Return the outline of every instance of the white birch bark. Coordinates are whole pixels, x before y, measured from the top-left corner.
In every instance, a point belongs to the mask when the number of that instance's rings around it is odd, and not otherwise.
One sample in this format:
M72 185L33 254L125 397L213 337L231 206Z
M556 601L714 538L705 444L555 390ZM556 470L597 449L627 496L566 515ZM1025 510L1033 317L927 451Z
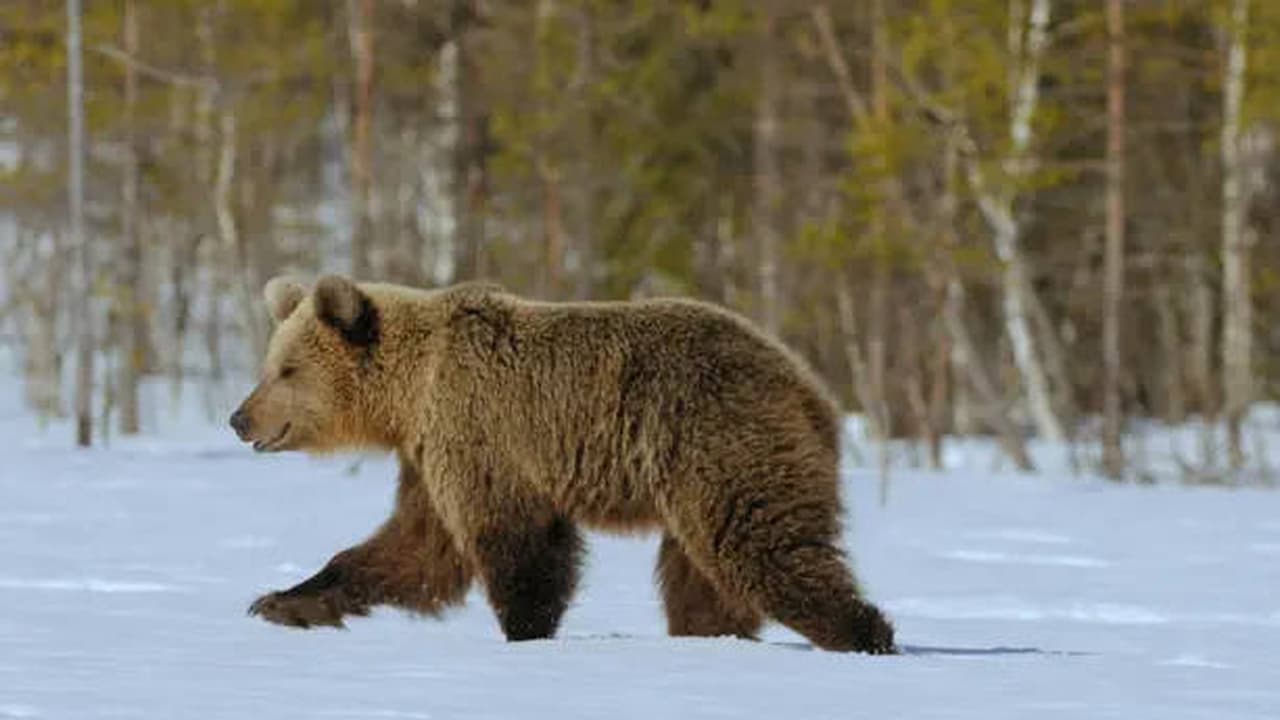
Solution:
M127 142L121 200L122 230L120 273L118 282L122 303L123 338L119 385L117 391L120 410L120 431L122 435L135 435L140 431L139 384L144 362L146 327L141 299L143 251L139 218L140 173L135 116L138 100L138 73L136 67L130 65L125 68L124 109ZM139 42L137 1L129 0L124 9L124 49L128 54L137 55Z
M1102 454L1104 472L1111 478L1117 480L1123 476L1125 461L1122 445L1121 348L1120 330L1124 282L1125 206L1124 189L1125 157L1125 65L1123 0L1108 0L1108 27L1109 33L1107 183L1107 204L1103 323L1104 411Z
M375 6L373 0L347 0L348 32L355 78L354 93L354 115L352 123L349 156L351 174L352 210L351 241L351 275L357 279L368 280L372 266L374 223L373 153L372 124L375 62L373 28Z
M442 121L437 128L428 130L428 138L422 154L420 181L423 188L424 214L430 224L427 232L432 241L432 254L426 268L427 281L437 285L446 284L456 276L455 263L457 252L454 247L459 223L454 158L459 140L457 71L458 45L456 39L448 42L441 48L432 90L439 101L438 112Z
M232 289L243 321L251 359L256 361L265 355L269 331L265 318L259 309L258 292L258 278L254 268L245 258L240 229L240 220L237 216L234 201L234 194L238 161L238 126L235 110L225 103L219 112L219 148L214 193L214 211L219 240L220 253L215 253L228 270L235 267Z
M93 276L91 252L85 226L84 205L84 165L85 139L82 34L82 9L80 0L67 0L68 38L69 176L69 200L71 244L76 254L77 351L78 359L75 390L76 422L76 444L87 448L92 442L92 401L94 334L91 299Z
M994 382L983 364L964 319L966 300L964 287L954 267L948 262L943 280L946 295L942 305L942 322L951 341L950 359L958 375L965 382L957 382L957 411L967 413L972 409L996 432L1003 450L1019 469L1028 472L1035 469L1022 437L1007 416ZM955 230L958 201L956 192L959 154L958 140L954 131L948 138L944 157L945 189L939 204L941 231L947 239L949 249L954 249L956 242ZM962 434L972 429L962 427L974 420L966 414L956 418L957 428Z
M1062 441L1066 435L1053 404L1050 383L1038 351L1032 327L1029 297L1032 291L1027 263L1021 247L1022 228L1014 210L1017 184L1026 177L1030 161L1029 153L1033 136L1032 121L1038 106L1040 67L1047 40L1047 30L1051 14L1051 0L1032 0L1025 42L1010 50L1021 51L1022 61L1013 92L1010 127L1010 149L1004 163L1006 186L999 188L991 188L977 157L972 154L968 156L968 175L980 209L993 234L992 239L997 255L1004 265L1002 300L1005 327L1024 389L1030 413L1039 434L1047 440Z
M847 282L842 279L837 286L837 308L840 332L851 374L854 391L867 419L869 429L877 448L877 462L880 479L880 501L882 505L887 503L889 484L888 428L881 426L883 414L877 411L866 361L863 356L852 294Z
M778 136L778 105L780 89L774 35L776 31L777 20L770 3L766 3L764 25L760 39L760 86L757 92L754 127L754 208L753 231L755 235L758 266L760 320L765 329L776 336L780 330L778 273L780 232L778 218L781 192L777 152Z
M1224 402L1229 441L1229 461L1234 470L1244 465L1241 426L1253 396L1250 279L1249 257L1251 240L1245 220L1249 201L1244 179L1245 171L1242 146L1243 135L1241 113L1245 89L1245 75L1247 68L1247 46L1245 37L1249 11L1249 0L1233 0L1227 34L1227 63L1224 83L1221 146L1223 170L1222 197L1223 328L1222 349Z
M889 182L882 181L879 188L880 198L873 211L870 226L875 248L873 260L867 348L871 406L867 411L878 416L877 425L884 434L880 437L882 464L887 462L887 442L894 429L887 397L889 385L888 370L889 299L892 270L887 256L889 225L887 204L892 193ZM888 90L887 63L887 24L883 0L873 0L871 4L872 44L871 73L871 107L875 126L883 130L891 123ZM888 475L882 470L881 503L888 498Z

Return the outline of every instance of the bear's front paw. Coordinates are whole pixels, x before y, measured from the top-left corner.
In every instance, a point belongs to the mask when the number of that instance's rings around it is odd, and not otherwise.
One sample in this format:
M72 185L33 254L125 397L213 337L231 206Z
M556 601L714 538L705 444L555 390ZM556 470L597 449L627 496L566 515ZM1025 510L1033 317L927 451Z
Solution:
M343 615L368 615L367 608L353 606L334 593L296 594L285 591L266 594L253 602L248 609L248 614L276 624L303 629L322 626L344 629Z

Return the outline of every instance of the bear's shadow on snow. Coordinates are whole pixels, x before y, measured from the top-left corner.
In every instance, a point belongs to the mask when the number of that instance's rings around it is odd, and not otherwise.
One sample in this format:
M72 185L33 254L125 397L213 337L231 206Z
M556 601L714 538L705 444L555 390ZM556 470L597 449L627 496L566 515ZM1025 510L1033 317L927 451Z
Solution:
M1034 647L999 646L987 647L959 647L900 644L898 656L915 656L972 657L976 658L1006 656L1084 657L1095 654L1088 651L1050 650ZM636 640L643 636L622 633L592 633L566 636L565 640L582 641ZM809 652L819 650L809 643L800 641L763 641L759 645L789 650ZM725 642L725 638L680 638L687 641L709 640L713 642Z
M1086 656L1093 653L1078 651L1047 650L1034 647L1012 647L1008 646L980 647L952 647L902 644L898 649L898 656L932 656L977 657L1027 655L1034 656ZM815 651L815 647L805 642L770 642L769 645L802 651Z
M1080 651L1048 650L1035 647L1021 647L999 646L984 648L911 645L904 645L899 648L901 655L922 656L951 656L974 657L1020 655L1055 656L1086 656L1092 653Z

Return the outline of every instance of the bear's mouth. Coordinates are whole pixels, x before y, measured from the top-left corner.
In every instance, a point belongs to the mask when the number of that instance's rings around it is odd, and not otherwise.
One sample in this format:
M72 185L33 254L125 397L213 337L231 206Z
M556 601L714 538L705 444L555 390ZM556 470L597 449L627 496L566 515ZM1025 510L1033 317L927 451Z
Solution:
M273 452L279 449L292 427L291 422L287 422L276 436L268 441L259 440L254 442L252 448L257 452Z

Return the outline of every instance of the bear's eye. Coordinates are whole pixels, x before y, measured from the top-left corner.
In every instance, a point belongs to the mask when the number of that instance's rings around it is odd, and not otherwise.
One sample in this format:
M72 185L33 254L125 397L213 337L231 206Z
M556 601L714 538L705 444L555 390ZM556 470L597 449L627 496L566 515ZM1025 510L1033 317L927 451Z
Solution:
M298 369L294 366L285 366L280 370L279 377L282 379L287 379L295 375Z

